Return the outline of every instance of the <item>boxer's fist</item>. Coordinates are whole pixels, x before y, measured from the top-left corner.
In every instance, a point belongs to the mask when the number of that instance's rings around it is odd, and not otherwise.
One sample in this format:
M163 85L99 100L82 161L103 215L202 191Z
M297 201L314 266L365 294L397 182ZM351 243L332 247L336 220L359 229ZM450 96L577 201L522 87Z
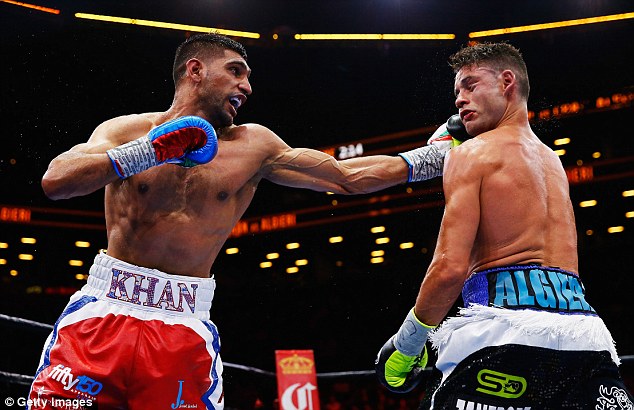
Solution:
M447 120L446 127L448 132L457 143L456 146L467 140L473 138L468 133L461 119L459 114L454 114Z
M468 139L472 138L467 132L460 118L459 114L454 114L449 118L445 124L441 125L427 141L428 145L433 145L439 148L441 153L445 154L452 148L459 145Z
M394 345L394 337L391 337L380 350L375 361L375 370L380 383L392 392L403 393L409 392L419 384L423 377L423 372L428 360L427 350L424 346L422 353L416 356L408 356L398 351Z
M416 149L398 154L407 162L409 169L408 178L408 182L413 182L426 180L443 174L444 156L448 153L450 149L460 144L471 137L467 132L458 114L455 114L444 124L439 127L432 135L427 142L427 145Z
M217 137L214 128L204 119L194 116L185 116L167 122L151 130L147 135L107 151L116 172L122 179L164 163L173 163L188 167L209 162L215 157L218 147Z

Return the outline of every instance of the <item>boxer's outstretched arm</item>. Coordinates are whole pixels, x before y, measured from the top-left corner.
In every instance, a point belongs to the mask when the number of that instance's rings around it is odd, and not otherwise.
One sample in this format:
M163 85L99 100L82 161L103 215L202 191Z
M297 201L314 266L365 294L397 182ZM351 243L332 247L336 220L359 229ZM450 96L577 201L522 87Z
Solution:
M339 161L327 154L320 151L303 148L293 148L287 147L282 150L265 165L263 172L265 178L278 184L292 187L312 189L318 191L328 191L341 194L350 194L369 193L407 182L409 169L405 160L401 157L380 155L356 158Z
M320 191L329 191L342 194L354 194L378 191L402 183L426 180L442 175L442 171L445 154L452 148L471 138L466 131L457 113L438 128L424 146L393 156L380 155L356 158L340 161L322 152L304 148L290 148L280 139L267 129L263 134L270 134L273 153L265 163L262 172L265 178L282 185L304 188Z

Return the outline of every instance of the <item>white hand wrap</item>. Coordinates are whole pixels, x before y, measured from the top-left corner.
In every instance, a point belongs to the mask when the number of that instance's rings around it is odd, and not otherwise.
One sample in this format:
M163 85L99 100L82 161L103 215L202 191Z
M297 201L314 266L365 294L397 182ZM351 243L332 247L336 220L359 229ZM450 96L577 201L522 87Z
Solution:
M139 173L159 164L158 163L153 145L148 136L142 137L106 151L112 162L114 168L119 177L123 179Z
M393 341L394 345L398 351L407 356L418 356L422 352L428 337L428 333L436 327L434 326L428 326L422 323L414 314L414 308L408 314L405 320L394 337Z
M444 157L446 152L442 152L439 148L434 145L428 145L398 154L408 163L409 169L408 182L414 182L426 180L442 175L444 163Z

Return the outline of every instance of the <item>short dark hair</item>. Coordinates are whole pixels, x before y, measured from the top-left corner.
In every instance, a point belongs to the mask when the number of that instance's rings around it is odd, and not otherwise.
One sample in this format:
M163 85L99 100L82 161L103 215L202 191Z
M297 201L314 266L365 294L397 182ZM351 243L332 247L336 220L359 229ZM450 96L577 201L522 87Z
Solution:
M464 67L475 65L477 66L484 63L499 71L510 69L517 75L520 94L526 99L528 99L530 87L526 65L519 50L507 43L485 43L487 42L464 47L449 57L449 63L455 74Z
M206 34L195 34L190 37L179 46L176 51L173 67L173 76L174 84L177 85L179 81L183 76L185 71L185 63L192 58L201 58L203 54L214 53L223 50L231 50L237 53L246 60L247 56L244 46L231 38L215 33L208 33Z

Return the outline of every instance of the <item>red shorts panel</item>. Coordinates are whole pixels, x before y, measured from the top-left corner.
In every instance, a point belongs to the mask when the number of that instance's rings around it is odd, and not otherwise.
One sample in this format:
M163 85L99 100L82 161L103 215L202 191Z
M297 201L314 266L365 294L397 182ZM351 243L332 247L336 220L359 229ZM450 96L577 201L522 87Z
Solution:
M218 353L219 341L215 326L210 322L192 318L172 317L156 319L145 318L133 311L126 312L121 306L110 304L106 301L79 295L68 307L56 325L48 341L29 398L34 401L32 408L80 408L121 409L198 408L223 409L221 372L222 366Z

